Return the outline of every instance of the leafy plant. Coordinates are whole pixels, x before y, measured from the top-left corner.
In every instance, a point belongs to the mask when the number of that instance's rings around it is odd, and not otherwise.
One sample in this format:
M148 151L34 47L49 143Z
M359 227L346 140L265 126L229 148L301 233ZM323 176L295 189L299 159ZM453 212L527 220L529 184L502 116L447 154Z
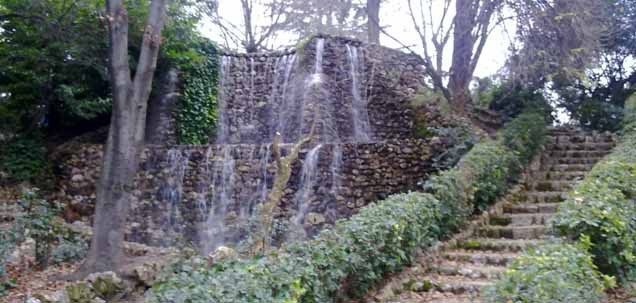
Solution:
M575 245L560 243L552 243L529 249L528 251L514 261L495 285L486 289L483 298L492 303L507 302L542 303L548 302L561 303L577 302L586 303L598 303L604 296L604 289L613 286L613 279L598 273L585 245Z
M18 216L16 223L25 232L24 237L29 237L35 239L36 249L36 261L42 266L47 266L51 247L51 243L55 240L55 235L53 227L53 219L59 212L59 208L57 204L48 202L39 196L38 189L24 190L18 203L23 211L22 215Z
M46 149L43 145L41 136L37 135L21 135L12 139L4 146L0 148L0 170L4 171L9 174L9 182L21 182L28 181L37 183L43 181L48 176L50 167L46 155Z
M180 103L180 107L178 115L178 131L180 142L184 144L203 144L208 143L210 135L213 131L216 125L217 119L217 103L218 67L218 60L216 48L213 44L208 42L200 46L201 52L204 56L203 62L198 65L191 67L185 71L185 81L183 97Z
M65 262L81 260L87 255L89 247L87 241L78 237L73 237L69 239L58 235L56 243L53 247L51 251L50 258L53 263L57 264Z
M593 244L591 250L595 261L601 271L608 274L615 275L621 280L636 280L636 190L634 186L636 182L636 130L627 128L621 143L614 151L601 162L595 166L586 179L579 183L571 195L570 199L560 207L554 223L555 228L563 235L575 239L583 237L589 237Z

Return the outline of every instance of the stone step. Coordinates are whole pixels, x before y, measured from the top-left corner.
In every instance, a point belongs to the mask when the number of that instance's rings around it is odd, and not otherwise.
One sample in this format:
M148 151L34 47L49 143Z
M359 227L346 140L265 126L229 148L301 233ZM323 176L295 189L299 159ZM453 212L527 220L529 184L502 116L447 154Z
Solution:
M549 167L549 171L564 172L587 172L591 170L593 166L592 164L557 164Z
M614 137L610 134L595 134L597 135L589 134L570 134L566 135L556 135L548 136L546 142L549 144L557 144L580 143L610 143L614 142Z
M520 196L521 202L532 204L533 203L537 204L546 203L556 203L563 202L568 196L568 192L556 191L545 191L541 192L537 191L529 191L524 194Z
M490 225L509 226L518 226L539 225L548 224L551 218L553 218L554 214L506 214L498 216L491 217L489 221Z
M530 190L533 190L537 192L566 192L570 191L577 182L573 181L551 180L540 180L532 183L528 186Z
M439 303L482 303L481 299L476 298L469 296L458 296L454 298L437 299L439 300L429 301L420 301L420 303L424 302ZM402 303L407 303L405 302L399 302Z
M551 171L547 172L537 172L532 176L537 180L563 181L574 181L578 182L584 179L588 172L566 172Z
M472 264L463 262L445 260L432 266L430 271L445 276L459 276L474 279L496 279L505 271L506 267L500 266Z
M601 158L607 155L611 151L585 151L575 150L571 150L569 151L554 151L550 153L549 153L548 157L551 158Z
M610 142L600 142L598 143L573 143L551 144L546 144L545 146L546 150L551 151L609 151L615 147L615 144Z
M518 239L539 239L546 235L547 230L548 232L548 227L545 225L529 225L525 226L486 226L479 228L476 232L476 236L482 237L493 238Z
M599 162L599 161L604 158L598 157L577 158L567 158L560 157L562 158L556 158L550 159L554 161L553 164L595 164Z
M472 251L484 251L507 252L520 252L527 249L527 248L535 246L543 242L542 240L524 239L502 239L480 238L473 238L461 241L456 246L456 248Z
M506 266L513 260L519 256L519 254L511 252L491 251L481 251L477 252L468 250L456 249L444 252L441 256L446 260L453 261L476 264L500 266Z
M432 275L428 276L426 281L432 285L434 290L447 293L462 294L479 293L482 288L492 285L494 281L486 279L475 279L467 277L461 276Z
M556 213L560 204L561 203L525 203L523 204L512 204L504 205L504 213L509 214L534 214L541 213L545 214Z

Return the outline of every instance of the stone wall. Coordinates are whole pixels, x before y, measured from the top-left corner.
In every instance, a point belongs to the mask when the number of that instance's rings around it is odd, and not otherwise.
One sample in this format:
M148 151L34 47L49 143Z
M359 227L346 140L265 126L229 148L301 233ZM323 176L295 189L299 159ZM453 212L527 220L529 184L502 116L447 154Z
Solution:
M213 197L215 186L221 186L223 165L227 163L227 146L211 145L207 146L148 146L143 155L140 172L136 180L135 193L128 234L128 240L158 245L167 245L176 240L198 241L201 226L209 216L211 208L218 207L219 197ZM329 224L353 214L359 209L390 194L414 189L417 182L432 172L430 160L444 149L443 140L435 140L435 145L426 140L405 140L363 144L324 144L319 152L316 182L311 185L311 198L303 202L308 204L305 227L309 233L313 233L325 224ZM269 152L269 145L233 145L229 151L234 162L229 208L225 219L230 221L246 212L252 212L255 206L263 201L263 187L266 191L271 188L275 172L274 162ZM102 145L84 145L65 155L59 167L60 176L58 200L70 201L67 213L92 216L95 200L95 183L99 176L99 166L101 162ZM285 190L285 196L281 204L286 216L291 216L296 212L295 197L300 190L303 164L309 150L303 150L298 161L293 164L292 176ZM341 151L341 165L334 165L334 150ZM283 156L288 151L283 146Z
M425 74L420 57L380 46L364 44L356 40L327 36L316 36L306 43L288 51L258 54L223 53L220 58L219 128L225 128L210 136L210 143L217 143L219 134L226 133L220 141L237 144L271 142L275 131L282 133L285 142L295 142L303 134L308 134L315 117L314 109L319 106L322 111L320 119L329 119L329 125L323 125L317 137L326 136L325 142L336 137L342 142L352 141L352 123L351 118L353 93L352 89L351 60L348 47L355 48L360 58L358 92L367 102L368 114L374 141L412 137L414 121L409 102L423 84ZM179 104L172 99L162 98L163 93L151 103L148 126L150 143L177 142L175 116L164 113L175 113ZM318 80L316 74L317 44L319 40L324 40L324 51L321 57L322 66ZM316 79L322 83L316 88L310 83ZM169 80L161 87L173 85ZM152 108L160 108L154 115ZM324 134L330 130L334 134Z

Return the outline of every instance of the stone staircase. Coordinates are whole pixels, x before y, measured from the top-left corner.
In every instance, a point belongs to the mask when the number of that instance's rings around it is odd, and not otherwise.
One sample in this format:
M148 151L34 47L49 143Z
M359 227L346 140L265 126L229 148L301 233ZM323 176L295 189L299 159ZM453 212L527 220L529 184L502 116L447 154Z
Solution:
M449 303L480 302L479 293L482 288L494 282L510 262L522 253L524 249L542 242L549 227L548 223L569 190L584 177L594 164L614 148L613 135L585 133L567 128L556 128L551 130L541 159L534 163L525 176L526 181L516 187L490 211L484 214L465 231L450 241L441 245L433 255L420 257L417 264L394 277L378 292L367 297L366 302L426 302Z

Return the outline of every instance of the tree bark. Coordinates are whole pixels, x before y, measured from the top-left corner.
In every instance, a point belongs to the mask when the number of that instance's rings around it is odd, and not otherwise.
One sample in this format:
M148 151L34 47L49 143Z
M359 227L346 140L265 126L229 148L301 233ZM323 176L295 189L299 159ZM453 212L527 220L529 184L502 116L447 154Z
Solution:
M100 178L97 188L97 200L91 245L87 259L80 269L80 275L116 269L123 260L123 246L125 226L132 196L134 180L138 167L144 139L147 104L151 89L161 40L161 33L166 19L166 0L153 0L151 4L135 76L132 80L128 55L128 16L123 0L108 0L106 4L109 27L109 69L112 87L113 107L108 138L104 151L103 162Z
M380 43L380 19L379 15L380 7L380 0L367 0L368 27L368 42L378 44Z
M469 91L469 84L472 77L471 65L473 53L474 39L472 31L475 25L474 22L477 9L479 3L475 4L475 0L456 0L456 15L454 21L453 46L453 51L448 88L451 94L451 102L456 110L461 114L465 114L467 106L471 101Z

